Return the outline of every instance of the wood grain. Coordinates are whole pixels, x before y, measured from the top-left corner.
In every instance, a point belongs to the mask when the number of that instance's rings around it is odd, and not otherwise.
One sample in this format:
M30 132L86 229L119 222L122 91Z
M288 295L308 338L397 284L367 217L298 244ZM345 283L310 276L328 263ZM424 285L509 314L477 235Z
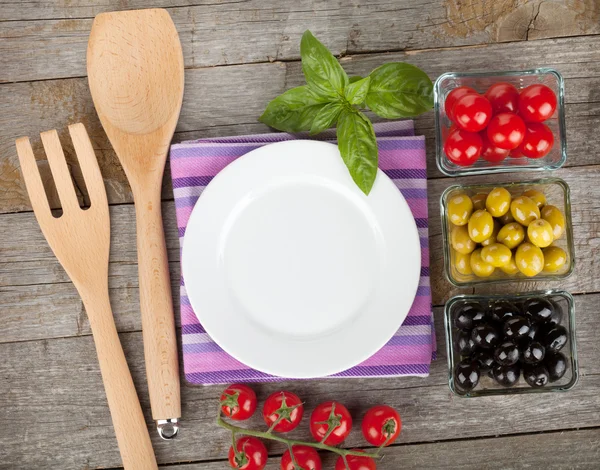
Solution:
M389 469L401 469L405 468L429 470L445 470L449 468L464 470L486 470L496 468L527 469L535 468L556 469L596 469L600 456L600 429L595 428L580 431L556 432L518 436L487 438L483 439L395 446L385 449L384 456L376 468ZM175 465L161 468L172 470L222 470L226 468L226 462L211 462ZM267 470L280 470L279 458L272 455L265 468ZM333 468L335 457L321 454L325 468Z
M97 366L90 358L94 350L90 336L14 343L0 345L0 377L10 385L0 397L0 418L14 422L27 422L27 426L0 429L0 458L5 468L42 468L56 464L59 455L61 468L102 467L117 466L119 460L101 387ZM589 339L580 338L579 348L583 371L580 383L567 394L554 394L463 399L451 395L446 382L444 358L435 362L431 377L427 379L376 379L352 380L352 388L345 379L303 381L256 385L259 400L281 387L295 391L305 400L307 409L334 396L347 405L354 416L361 416L370 406L383 402L397 408L403 417L404 428L398 443L428 442L519 433L592 427L600 427L600 377L597 363L598 347L591 333ZM159 463L219 459L225 458L230 437L214 424L215 405L222 387L199 387L183 386L182 391L184 430L178 440L165 443L152 436ZM141 333L120 334L146 416L150 420L148 396L144 377ZM353 432L346 444L353 447L363 445L359 432ZM307 437L304 425L293 436ZM248 425L261 426L260 417L254 417ZM273 445L271 452L282 452L282 448ZM589 296L597 303L599 296ZM581 319L590 325L585 314Z
M600 143L595 137L600 119L600 35L556 40L491 45L483 47L358 56L345 58L343 64L351 74L364 74L386 61L408 61L423 68L434 78L447 70L482 70L496 68L498 63L506 63L518 56L515 68L531 68L542 64L558 68L566 79L568 166L587 165L600 162ZM85 78L0 85L0 186L0 213L29 210L30 206L21 181L13 143L15 138L24 135L37 135L40 129L64 129L66 123L83 122L89 132L105 178L110 204L132 202L132 195L124 173L96 116ZM300 84L303 79L299 62L285 62L187 70L183 108L174 141L218 135L236 135L252 132L268 132L268 128L256 122L268 101L290 87ZM427 135L428 173L430 177L440 177L434 161L433 114L428 113L416 120L417 132ZM85 192L67 136L63 132L61 140L84 200ZM165 180L162 197L170 197L169 181ZM39 159L43 156L38 142L32 141ZM58 207L58 199L54 195L51 199L52 207ZM50 176L46 170L42 175L47 182Z

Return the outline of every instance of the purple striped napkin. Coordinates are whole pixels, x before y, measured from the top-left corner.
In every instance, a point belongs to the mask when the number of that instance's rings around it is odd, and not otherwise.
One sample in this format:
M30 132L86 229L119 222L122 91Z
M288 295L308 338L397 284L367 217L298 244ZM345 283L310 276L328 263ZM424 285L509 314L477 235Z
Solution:
M409 375L416 376L428 376L431 361L435 356L435 339L432 319L429 265L427 198L425 144L423 136L414 136L412 120L376 124L375 129L378 139L380 167L395 183L406 199L416 220L421 240L422 260L421 278L416 298L404 323L387 344L369 359L350 369L334 375L338 377L383 377ZM193 208L202 191L215 175L228 164L245 153L269 143L300 138L299 136L282 133L195 140L172 145L170 155L171 169L180 242L182 247L186 227ZM189 383L206 385L239 382L259 382L276 381L282 379L252 369L233 358L221 349L210 337L199 322L191 307L183 279L180 288L183 355L185 377ZM318 136L322 140L335 140L335 131L328 131Z

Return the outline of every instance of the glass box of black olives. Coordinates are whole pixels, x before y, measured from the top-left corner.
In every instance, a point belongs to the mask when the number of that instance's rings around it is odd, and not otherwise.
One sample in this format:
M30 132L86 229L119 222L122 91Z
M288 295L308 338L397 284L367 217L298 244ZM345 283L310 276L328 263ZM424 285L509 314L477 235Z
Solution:
M445 307L445 322L450 388L457 395L467 397L569 390L577 383L578 375L573 297L567 292L558 289L520 294L474 295L459 295L449 300Z
M573 272L575 260L571 217L570 192L568 184L560 178L544 178L530 181L465 185L454 185L447 188L441 196L441 215L444 249L445 275L454 286L470 286L483 283L498 283L529 279L538 281L564 279Z

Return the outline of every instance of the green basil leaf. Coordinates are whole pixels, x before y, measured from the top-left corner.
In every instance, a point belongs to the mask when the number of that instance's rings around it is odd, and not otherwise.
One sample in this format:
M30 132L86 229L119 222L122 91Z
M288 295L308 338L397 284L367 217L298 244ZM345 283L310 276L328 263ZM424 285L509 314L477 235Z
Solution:
M349 83L353 83L363 79L363 77L361 76L355 75L357 76L350 76L349 79Z
M314 120L319 113L328 103L325 99L316 95L307 85L290 89L271 101L262 115L258 120L276 129L287 132L310 131Z
M365 78L349 84L344 91L344 95L347 101L351 104L355 105L359 105L364 102L370 87L370 77Z
M375 133L372 125L369 119L363 114L355 110L349 110L345 109L340 115L337 125L337 132L338 146L342 157L354 181L363 192L368 195L371 190L377 176L378 162L378 151Z
M406 63L397 62L385 64L372 71L370 75L371 79L370 87L366 99L367 106L377 115L388 119L395 119L415 116L429 110L433 107L433 84L427 75L417 67Z
M339 115L343 108L343 104L340 102L331 102L322 107L314 119L310 131L310 135L314 135L319 133L329 128L337 119Z
M309 87L320 96L325 97L331 100L335 99L339 100L343 95L343 91L348 82L348 76L331 52L307 30L302 36L300 49L302 64L302 69Z

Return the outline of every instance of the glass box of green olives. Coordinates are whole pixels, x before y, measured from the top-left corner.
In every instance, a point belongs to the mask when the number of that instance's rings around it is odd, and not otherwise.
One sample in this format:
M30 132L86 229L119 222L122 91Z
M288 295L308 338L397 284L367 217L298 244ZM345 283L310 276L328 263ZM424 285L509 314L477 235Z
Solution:
M445 304L445 327L448 363L449 386L452 392L462 397L564 391L571 389L578 382L578 366L576 345L574 301L568 292L559 289L518 294L460 295L452 298Z
M567 278L574 270L574 252L570 205L570 192L567 183L558 178L547 178L533 181L450 186L441 196L441 214L444 248L445 273L449 281L456 286L469 286L482 283L498 283L524 279L541 280L553 280Z

